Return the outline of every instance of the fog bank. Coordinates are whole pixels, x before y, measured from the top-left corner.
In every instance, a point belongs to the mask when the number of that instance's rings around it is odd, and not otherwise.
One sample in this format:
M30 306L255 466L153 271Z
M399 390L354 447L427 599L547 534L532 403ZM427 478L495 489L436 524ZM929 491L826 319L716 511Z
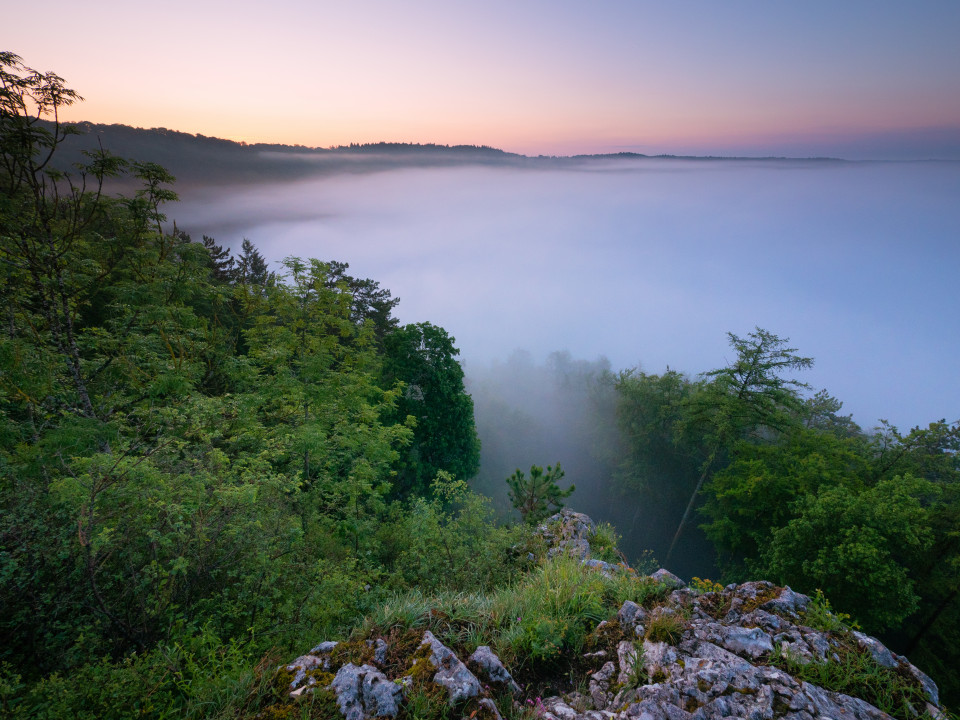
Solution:
M758 325L788 338L817 364L804 378L816 387L827 387L865 428L883 417L902 427L960 416L960 389L954 368L960 342L955 312L960 293L954 276L960 255L960 163L851 163L788 161L716 161L636 159L586 163L559 170L500 167L411 168L359 175L347 174L254 187L192 191L168 214L195 236L205 233L234 248L247 236L274 262L290 254L348 261L354 274L374 278L402 299L397 312L402 322L430 320L455 335L467 368L507 358L517 348L527 348L539 364L553 350L568 350L577 357L608 357L614 369L639 365L654 373L669 366L694 374L726 363L726 331L744 334Z

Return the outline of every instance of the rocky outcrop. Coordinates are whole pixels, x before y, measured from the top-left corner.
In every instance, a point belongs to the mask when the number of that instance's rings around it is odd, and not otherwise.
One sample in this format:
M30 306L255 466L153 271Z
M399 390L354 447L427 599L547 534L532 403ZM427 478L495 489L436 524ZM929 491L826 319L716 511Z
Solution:
M456 655L453 651L441 643L430 631L425 631L421 645L430 649L429 659L436 671L433 677L434 682L447 690L450 705L455 705L476 697L481 693L481 686L476 677ZM500 664L497 658L495 664Z
M838 669L872 668L882 687L885 678L905 689L893 711L900 717L941 716L936 685L926 675L871 636L845 629L817 627L814 599L768 582L751 582L722 588L692 587L664 569L644 579L628 568L603 563L597 573L623 572L649 591L642 602L627 600L593 631L581 652L565 658L570 668L555 666L557 692L548 697L531 696L544 685L542 677L523 676L530 668L508 669L491 646L448 648L429 629L402 639L378 637L353 642L353 650L327 641L287 666L292 698L316 692L332 693L340 713L350 720L397 716L412 692L427 693L467 717L500 719L506 702L545 720L704 720L729 717L761 719L814 720L827 719L875 720L892 717L874 704L882 701L865 686L849 683L850 694L812 681L830 674L810 671L832 665ZM556 553L570 554L586 565L590 560L589 536L594 525L587 516L567 511L552 518L542 527Z
M553 515L538 527L538 534L546 540L549 546L548 557L552 557L560 553L571 555L585 560L591 560L591 551L589 538L594 529L595 525L592 519L585 514L566 509Z

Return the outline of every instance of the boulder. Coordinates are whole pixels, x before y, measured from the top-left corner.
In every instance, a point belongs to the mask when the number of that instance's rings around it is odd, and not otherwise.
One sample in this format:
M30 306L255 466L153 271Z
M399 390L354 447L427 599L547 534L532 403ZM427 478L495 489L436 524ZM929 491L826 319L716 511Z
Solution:
M377 669L369 665L355 666L350 662L340 668L330 686L336 696L338 708L347 720L362 720L366 718L395 717L399 711L399 704L402 698L402 687L391 681Z
M482 645L467 659L477 666L491 683L500 685L507 689L514 694L518 694L522 691L500 660L488 646Z
M477 696L481 693L481 686L478 680L466 666L451 650L441 643L430 631L425 631L421 647L430 646L430 661L437 670L433 678L434 682L444 687L448 691L449 702L451 706Z

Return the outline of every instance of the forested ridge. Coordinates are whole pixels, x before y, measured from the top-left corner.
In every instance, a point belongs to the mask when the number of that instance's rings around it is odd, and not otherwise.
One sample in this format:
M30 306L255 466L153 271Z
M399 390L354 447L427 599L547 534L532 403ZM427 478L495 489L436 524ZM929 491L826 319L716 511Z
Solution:
M167 222L175 179L160 165L117 157L98 147L68 170L53 160L77 129L58 122L57 110L80 99L56 74L32 71L13 53L0 53L0 299L0 629L0 712L17 717L265 717L276 665L324 638L347 636L399 598L477 596L552 576L531 527L570 493L559 489L560 466L530 469L534 498L521 470L509 478L515 504L531 522L509 523L465 483L480 470L480 444L453 336L428 322L401 326L392 313L399 301L375 280L353 277L344 261L287 258L272 269L252 241L234 255L211 237L196 238ZM590 397L593 421L617 430L602 439L581 427L606 478L593 492L659 528L659 559L668 569L679 542L701 531L713 546L723 581L768 580L811 594L821 588L836 608L934 677L949 705L960 700L960 603L960 426L942 420L904 433L889 425L864 432L826 391L814 392L799 379L812 362L775 334L759 328L743 337L731 333L731 364L693 379L676 371L585 372L576 386ZM517 619L518 662L552 667L571 630L531 600L529 617ZM615 533L607 527L609 560L615 560ZM110 192L118 178L132 191Z

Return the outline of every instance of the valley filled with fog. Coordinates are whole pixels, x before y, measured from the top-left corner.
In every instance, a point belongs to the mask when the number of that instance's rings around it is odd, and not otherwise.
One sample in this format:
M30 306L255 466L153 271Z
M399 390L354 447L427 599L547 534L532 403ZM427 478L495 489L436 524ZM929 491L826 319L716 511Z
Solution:
M902 429L952 416L960 404L955 362L960 346L955 317L960 291L955 279L960 253L960 163L852 163L825 161L638 159L568 161L559 169L460 166L333 174L294 182L198 189L180 188L182 202L168 208L168 216L196 237L206 233L236 251L246 236L273 262L291 255L348 261L355 276L373 278L402 299L396 311L402 323L429 320L455 336L469 378L523 348L537 364L556 350L590 361L608 358L614 371L639 365L650 373L670 367L692 375L723 365L728 358L726 331L744 334L759 325L784 337L817 364L802 377L815 388L827 387L865 429L884 417Z

